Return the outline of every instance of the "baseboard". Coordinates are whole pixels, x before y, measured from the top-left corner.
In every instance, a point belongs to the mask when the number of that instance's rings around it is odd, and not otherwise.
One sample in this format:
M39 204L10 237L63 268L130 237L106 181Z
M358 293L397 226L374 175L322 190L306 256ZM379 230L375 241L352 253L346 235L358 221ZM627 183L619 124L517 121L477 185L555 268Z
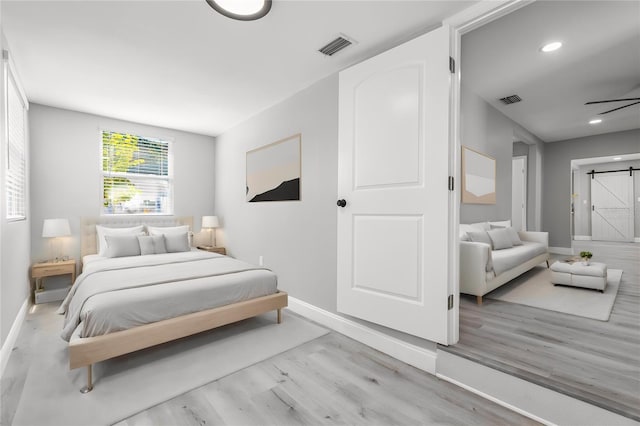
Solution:
M289 295L288 306L292 311L375 349L415 367L432 374L436 373L436 352L415 345L377 331L349 319L322 309L290 296Z
M550 253L552 253L564 255L573 255L573 251L572 248L562 247L549 247L548 249Z
M574 235L573 238L574 240L579 241L591 241L592 239L592 237L591 236L583 235Z
M22 305L14 321L5 341L4 341L0 350L0 377L2 377L12 351L14 347L22 325L24 322L29 304L29 298L27 298Z
M636 421L604 409L494 369L445 351L438 350L437 357L437 377L452 383L507 408L541 423L548 425L573 425L590 426L613 425L619 426L628 425L637 425Z

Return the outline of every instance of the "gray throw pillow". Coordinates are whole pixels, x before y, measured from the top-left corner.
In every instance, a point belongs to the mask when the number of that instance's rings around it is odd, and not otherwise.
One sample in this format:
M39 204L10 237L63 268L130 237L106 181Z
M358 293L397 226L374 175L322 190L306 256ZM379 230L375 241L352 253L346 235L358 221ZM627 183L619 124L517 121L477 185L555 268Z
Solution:
M179 252L183 252L190 251L189 241L187 232L180 234L164 234L164 238L166 247L166 251L170 253Z
M475 242L479 242L488 244L492 247L493 247L491 238L489 236L487 232L488 231L481 230L483 231L471 231L467 232L468 238L469 236L470 241Z
M509 231L506 229L494 229L487 232L493 244L493 249L498 250L505 249L513 247L513 245Z
M510 236L513 246L523 245L523 243L520 238L517 231L513 228L511 227L506 228Z
M167 253L165 242L163 235L157 235L153 236L137 236L140 248L141 254L143 255L158 254Z
M104 235L107 244L106 257L113 258L131 256L137 256L141 254L140 247L137 236L135 235Z

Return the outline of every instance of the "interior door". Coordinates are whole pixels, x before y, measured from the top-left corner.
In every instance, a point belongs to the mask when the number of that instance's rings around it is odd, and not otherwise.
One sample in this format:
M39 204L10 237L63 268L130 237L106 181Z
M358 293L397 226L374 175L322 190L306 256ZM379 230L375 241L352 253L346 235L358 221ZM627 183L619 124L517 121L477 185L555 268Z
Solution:
M338 182L339 195L344 201L338 209L338 311L359 318L440 343L447 343L447 326L449 194L448 188L449 142L449 29L445 26L341 72L339 78L339 159Z
M518 231L526 231L526 200L527 196L526 187L527 180L526 161L527 157L515 157L512 161L512 213L511 217L512 223L512 227Z
M633 191L633 178L627 171L602 174L595 174L591 182L592 224L592 240L619 241L634 241L634 214Z

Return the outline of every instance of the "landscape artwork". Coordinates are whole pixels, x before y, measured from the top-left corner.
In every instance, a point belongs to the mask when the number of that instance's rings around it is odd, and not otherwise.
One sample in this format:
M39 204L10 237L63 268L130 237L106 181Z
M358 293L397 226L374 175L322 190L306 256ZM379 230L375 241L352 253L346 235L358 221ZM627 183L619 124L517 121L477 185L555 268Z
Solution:
M496 159L466 147L462 147L462 202L470 204L496 204Z
M248 152L246 156L246 202L289 201L300 201L301 155L301 134L297 134L284 139Z

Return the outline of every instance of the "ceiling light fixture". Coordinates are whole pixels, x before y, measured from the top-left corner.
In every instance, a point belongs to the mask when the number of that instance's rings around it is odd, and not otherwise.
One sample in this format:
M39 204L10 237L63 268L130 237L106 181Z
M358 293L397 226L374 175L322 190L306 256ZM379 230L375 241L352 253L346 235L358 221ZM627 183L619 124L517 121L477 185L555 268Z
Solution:
M546 44L540 48L540 51L547 53L552 52L559 49L561 46L562 48L562 43L557 41Z
M271 10L272 0L206 0L210 7L225 16L233 19L245 21L257 20L265 16Z
M618 161L622 160L622 157L614 157L613 160Z
M589 123L590 124L595 125L593 124L598 124L602 122L602 119L592 119L594 120L590 120Z

